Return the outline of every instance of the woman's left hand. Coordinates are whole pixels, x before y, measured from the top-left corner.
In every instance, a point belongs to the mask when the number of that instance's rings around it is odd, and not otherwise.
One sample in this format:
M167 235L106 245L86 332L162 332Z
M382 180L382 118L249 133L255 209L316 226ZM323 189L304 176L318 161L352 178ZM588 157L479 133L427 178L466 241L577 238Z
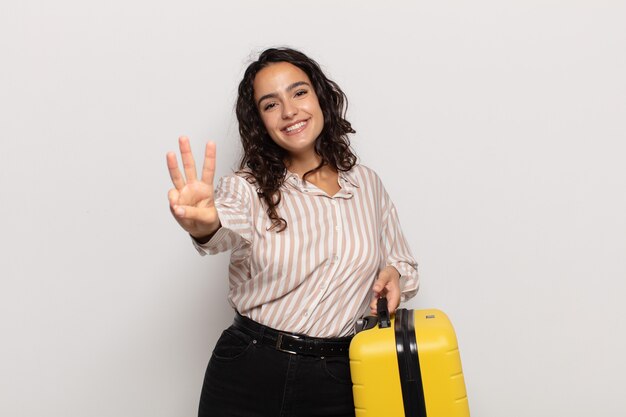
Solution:
M397 269L391 266L387 266L379 272L378 277L372 288L374 292L370 306L372 315L376 315L377 311L376 307L378 298L384 296L387 298L389 314L393 314L399 305L401 296L400 283L400 274Z

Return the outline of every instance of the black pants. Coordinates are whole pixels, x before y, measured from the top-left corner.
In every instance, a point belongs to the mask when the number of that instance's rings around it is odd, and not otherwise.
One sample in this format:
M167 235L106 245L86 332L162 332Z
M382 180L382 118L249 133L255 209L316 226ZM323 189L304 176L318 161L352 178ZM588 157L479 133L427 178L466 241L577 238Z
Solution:
M258 343L254 335L232 326L223 332L216 345L207 368L199 406L199 417L343 417L354 417L354 409L348 357L328 357L296 355L279 351L271 346Z

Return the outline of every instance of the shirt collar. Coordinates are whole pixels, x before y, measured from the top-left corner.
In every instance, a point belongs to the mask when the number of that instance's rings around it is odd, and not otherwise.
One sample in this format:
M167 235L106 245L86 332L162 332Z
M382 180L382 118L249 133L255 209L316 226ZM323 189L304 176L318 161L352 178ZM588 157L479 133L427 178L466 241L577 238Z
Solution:
M340 171L338 172L341 189L334 197L341 198L352 198L354 188L360 188L353 169L349 171ZM312 189L313 185L303 181L299 175L288 170L286 170L285 180L285 184L295 188L301 192L309 193L313 191L312 194L316 194Z
M339 171L339 177L353 186L360 189L359 183L357 179L353 168L348 171ZM285 182L290 182L293 184L298 184L298 185L302 183L302 178L298 174L291 172L287 168L285 178Z
M359 188L359 184L355 174L354 169L352 169L348 171L339 171L339 176L345 181L346 181L356 188Z

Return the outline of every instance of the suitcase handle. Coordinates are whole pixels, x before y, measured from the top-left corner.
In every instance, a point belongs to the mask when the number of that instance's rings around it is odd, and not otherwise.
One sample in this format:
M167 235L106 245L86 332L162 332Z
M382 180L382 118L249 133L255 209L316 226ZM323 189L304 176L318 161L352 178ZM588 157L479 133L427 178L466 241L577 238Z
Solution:
M390 319L390 315L388 309L387 298L382 297L377 300L377 316L367 316L360 319L356 321L355 326L355 334L365 330L373 329L378 323L379 328L386 328L391 327Z
M380 297L377 302L377 310L378 322L379 328L387 328L391 326L389 310L388 309L388 303L386 297Z

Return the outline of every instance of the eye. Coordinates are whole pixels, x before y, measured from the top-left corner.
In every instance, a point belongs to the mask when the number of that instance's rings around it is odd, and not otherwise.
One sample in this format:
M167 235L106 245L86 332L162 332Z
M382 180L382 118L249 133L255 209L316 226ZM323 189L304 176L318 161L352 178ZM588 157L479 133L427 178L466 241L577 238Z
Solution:
M294 96L296 97L300 97L306 95L308 92L308 90L304 89L300 89L302 90L297 90Z
M264 111L266 111L270 110L276 106L276 103L274 102L270 102L266 104L265 104L263 108Z

